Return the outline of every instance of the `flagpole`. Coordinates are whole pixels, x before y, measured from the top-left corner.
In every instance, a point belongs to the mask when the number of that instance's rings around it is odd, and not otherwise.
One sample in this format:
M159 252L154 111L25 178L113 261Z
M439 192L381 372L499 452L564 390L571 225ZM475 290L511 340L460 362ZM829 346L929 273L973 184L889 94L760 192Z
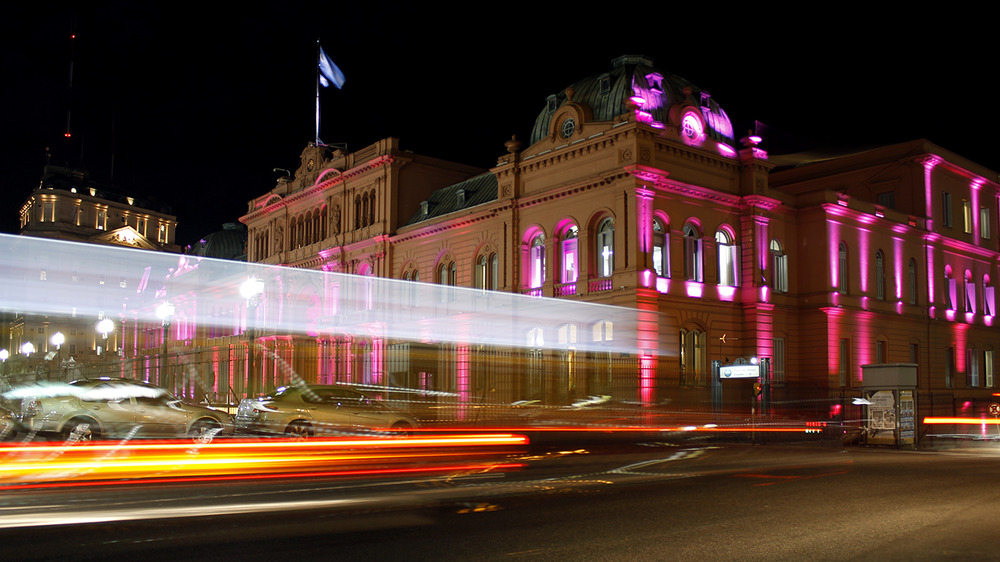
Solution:
M315 144L320 145L320 73L320 39L317 37L316 46L315 69L316 73L315 80Z

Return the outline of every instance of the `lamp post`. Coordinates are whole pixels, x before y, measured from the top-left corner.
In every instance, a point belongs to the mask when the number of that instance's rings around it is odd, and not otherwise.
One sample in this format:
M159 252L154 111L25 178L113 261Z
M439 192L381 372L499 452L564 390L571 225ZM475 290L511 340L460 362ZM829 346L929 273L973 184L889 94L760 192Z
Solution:
M168 371L168 344L169 330L175 309L174 305L167 300L157 307L156 314L161 320L162 324L162 330L161 369L159 384L172 393L174 392L173 384L174 382Z
M65 341L65 336L60 332L58 331L52 335L50 339L50 342L57 347L57 351L56 364L58 368L61 364L61 346Z
M97 323L96 328L98 333L102 334L103 340L103 347L98 345L98 355L101 355L103 351L106 351L109 333L114 332L114 322L108 318L104 318Z
M260 296L264 291L264 281L252 275L242 283L239 288L240 295L247 301L247 344L248 348L247 359L247 370L246 391L247 397L252 397L257 393L258 389L255 364L256 316L256 309Z

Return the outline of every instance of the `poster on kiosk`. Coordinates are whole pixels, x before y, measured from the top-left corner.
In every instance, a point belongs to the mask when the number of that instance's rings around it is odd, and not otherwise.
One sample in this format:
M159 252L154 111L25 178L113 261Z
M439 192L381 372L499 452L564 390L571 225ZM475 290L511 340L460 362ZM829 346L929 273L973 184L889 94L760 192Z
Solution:
M864 401L867 411L865 433L867 443L879 445L914 446L916 434L915 427L916 412L915 393L917 364L902 363L862 365Z

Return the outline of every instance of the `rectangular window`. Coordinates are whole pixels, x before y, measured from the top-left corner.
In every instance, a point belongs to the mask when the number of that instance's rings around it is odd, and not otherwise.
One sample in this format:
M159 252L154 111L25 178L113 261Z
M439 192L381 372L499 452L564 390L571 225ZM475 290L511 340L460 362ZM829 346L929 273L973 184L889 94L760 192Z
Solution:
M994 388L994 375L993 350L988 350L984 352L984 361L983 365L984 369L985 385L986 388Z
M980 210L980 222L979 226L980 230L980 237L983 239L990 239L991 237L990 212L988 207L982 207Z
M953 384L953 378L955 366L955 349L951 347L946 348L944 369L945 381L945 386L948 388L952 388Z
M970 313L975 313L976 297L976 289L974 281L968 280L966 283L966 293L965 312Z
M974 348L967 348L966 360L967 380L967 386L971 388L975 388L979 386L979 375L978 354Z
M957 296L955 279L946 276L945 281L946 282L944 287L945 293L946 307L950 310L957 310L956 304Z
M788 292L788 280L787 255L783 254L773 254L773 288L775 292Z
M97 213L96 226L95 224L96 229L101 230L106 230L106 218L107 214L105 210L98 210Z
M952 211L951 194L946 192L942 193L942 222L943 226L950 227L952 226Z
M876 361L879 363L885 363L887 362L886 358L887 354L886 346L887 348L886 342L882 341L876 341Z
M918 344L912 343L909 346L909 363L919 364L919 349Z
M160 224L158 234L158 242L165 243L167 242L167 225L163 224Z
M967 234L972 234L972 212L971 203L967 200L962 200L963 214L963 231Z
M772 382L781 383L785 381L785 367L786 363L785 338L773 338L773 345L772 378Z
M994 287L988 285L984 287L984 314L990 316L995 316L995 298Z
M844 387L848 385L848 375L850 363L850 340L845 338L839 339L839 378L840 386Z

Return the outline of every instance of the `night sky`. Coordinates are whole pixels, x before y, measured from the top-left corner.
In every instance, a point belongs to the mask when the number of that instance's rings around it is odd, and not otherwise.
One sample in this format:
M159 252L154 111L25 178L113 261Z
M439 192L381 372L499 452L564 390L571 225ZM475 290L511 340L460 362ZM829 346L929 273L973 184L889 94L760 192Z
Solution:
M708 90L729 114L738 137L758 120L768 126L763 147L777 154L825 146L871 146L924 137L991 169L1000 169L993 136L1000 122L988 18L967 11L953 18L941 13L906 14L907 21L839 8L837 13L818 13L813 7L792 12L726 12L720 4L688 4L682 11L613 2L589 12L578 3L519 11L523 3L483 4L481 15L437 8L435 3L371 2L372 8L345 7L342 3L266 2L253 10L248 3L59 2L1 9L0 40L0 232L16 232L18 207L39 180L49 146L53 162L88 169L94 179L170 207L179 220L178 242L186 246L245 213L247 201L275 186L274 168L295 169L300 151L314 136L315 41L317 37L348 79L343 90L323 89L322 140L358 149L387 136L399 136L404 149L486 168L493 166L512 133L525 140L545 98L584 77L610 70L610 61L621 54L646 54L662 72L677 74ZM72 109L71 140L65 141L67 107ZM67 88L72 50L74 65L73 89Z

